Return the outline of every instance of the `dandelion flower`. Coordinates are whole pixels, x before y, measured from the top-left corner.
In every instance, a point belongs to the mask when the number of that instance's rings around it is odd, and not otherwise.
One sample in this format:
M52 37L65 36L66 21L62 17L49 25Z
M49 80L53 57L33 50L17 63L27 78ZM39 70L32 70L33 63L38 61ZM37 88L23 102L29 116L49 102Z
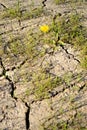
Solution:
M41 27L40 25L40 30L45 33L49 31L49 26L47 25L42 25Z

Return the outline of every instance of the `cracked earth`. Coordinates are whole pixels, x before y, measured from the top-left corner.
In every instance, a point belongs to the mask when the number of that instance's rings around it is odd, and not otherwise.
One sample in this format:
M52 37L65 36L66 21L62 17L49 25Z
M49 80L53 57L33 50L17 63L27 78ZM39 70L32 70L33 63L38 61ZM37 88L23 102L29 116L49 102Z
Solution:
M14 37L14 41L19 38L19 39L23 45L25 41L23 39L31 29L36 33L40 25L47 24L50 22L50 17L54 17L57 13L62 15L66 15L72 11L72 8L68 2L65 4L56 5L53 0L38 0L37 2L34 0L34 8L40 6L44 8L44 13L39 17L34 18L20 21L16 18L12 19L8 18L0 19L0 35L2 39L4 54L3 52L2 56L0 52L0 130L58 130L63 130L66 124L66 129L73 130L73 129L78 130L87 129L87 70L81 69L80 62L79 51L71 45L67 44L64 46L61 45L55 50L47 44L38 46L38 50L41 51L45 50L45 55L39 56L34 59L29 58L22 54L15 55L10 52L9 46L12 42L11 37L12 35ZM42 70L46 70L44 71L54 77L58 76L63 82L51 90L49 89L47 93L49 97L45 97L40 99L35 97L35 87L33 81L33 74L37 75ZM77 4L76 8L78 13L81 13L84 17L84 21L82 21L83 26L87 28L87 2L83 2L83 5ZM17 1L4 0L0 0L0 16L4 10L10 7L14 7ZM20 0L21 6L21 11L29 10L29 6L31 1L24 0Z

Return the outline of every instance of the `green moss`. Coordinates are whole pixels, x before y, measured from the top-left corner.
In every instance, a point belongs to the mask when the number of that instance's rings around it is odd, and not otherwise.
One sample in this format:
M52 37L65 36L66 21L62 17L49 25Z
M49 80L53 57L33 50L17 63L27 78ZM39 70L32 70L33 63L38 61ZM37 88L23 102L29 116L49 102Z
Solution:
M87 1L85 0L75 0L71 1L73 0L68 0L69 1L67 2L73 3L77 4L75 3L80 3L80 4ZM68 1L67 0L54 0L55 4L59 5L57 4L62 4L66 2Z
M46 128L43 129L45 130L70 130L68 128L68 124L66 122L62 122L58 123L56 121L51 124Z
M87 55L83 57L81 61L81 66L85 69L87 69Z
M4 17L8 17L13 18L20 16L20 14L17 8L12 8L8 9L6 13L5 12Z
M10 53L15 54L13 55L23 54L24 50L23 46L20 41L21 40L17 40L13 42L10 44Z
M2 41L2 37L0 35L0 55L1 57L4 53L3 45Z
M80 60L81 62L81 66L85 69L87 69L87 41L84 45L83 47L82 45L81 52L81 56Z
M62 4L66 1L64 0L55 0L53 1L57 4Z
M41 16L41 15L43 12L43 8L39 7L38 8L30 10L31 11L26 11L21 18L21 20L29 19L34 18Z
M25 92L25 96L29 96L30 94L30 90L28 88Z
M34 38L31 36L27 37L30 38L27 42L26 40L25 47L25 51L27 52L25 52L27 56L27 57L32 58L34 57L32 56L34 56L36 51L35 48L36 44Z
M23 13L21 13L21 10L19 6L15 6L14 8L10 8L5 10L2 14L1 16L4 20L4 18L8 18L12 19L15 18L22 20L34 18L41 16L41 15L43 12L43 8L39 7L35 9L33 9L29 11L28 10Z
M60 78L58 77L53 77L50 75L43 72L39 73L41 74L35 75L34 74L33 81L35 87L34 89L34 93L37 99L39 99L48 98L49 96L49 91L53 90L55 87L56 87L62 82Z
M52 24L51 26L51 30L54 34L56 38L56 42L58 38L59 36L59 40L60 39L64 42L72 44L76 46L80 45L79 46L84 42L85 42L84 32L85 32L82 28L80 21L80 16L76 14L71 14L71 15L66 18L67 17L63 18L65 17L56 17L55 21L54 19Z
M70 85L71 82L73 78L73 74L70 72L65 74L64 73L63 78L64 82L68 85Z
M2 46L0 46L0 56L3 56L4 52Z
M8 8L2 13L1 17L4 18L12 18L10 19L16 18L20 18L21 16L20 8L20 4L19 0L17 0L17 2L15 6L10 8Z

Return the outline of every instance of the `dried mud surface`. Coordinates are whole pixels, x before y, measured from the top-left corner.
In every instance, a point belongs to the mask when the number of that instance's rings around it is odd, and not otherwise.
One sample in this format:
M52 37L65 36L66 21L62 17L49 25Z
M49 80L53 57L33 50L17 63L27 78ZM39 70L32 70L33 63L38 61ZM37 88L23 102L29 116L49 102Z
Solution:
M41 48L46 48L47 52L44 56L36 58L34 61L29 59L22 55L18 55L17 57L13 55L8 56L7 51L10 52L8 44L11 34L15 37L21 36L21 41L31 28L36 33L40 25L44 25L42 24L50 22L50 16L54 16L55 14L60 13L63 15L68 15L66 14L71 13L72 9L68 1L66 4L55 5L54 0L38 0L37 2L34 0L34 8L42 5L44 9L44 13L39 17L34 18L21 21L21 25L16 18L12 19L8 18L0 19L0 36L2 37L3 47L6 48L4 54L0 56L0 130L57 130L61 130L65 128L71 130L75 129L76 130L83 130L81 129L87 130L87 71L80 67L80 63L79 52L75 49L74 49L72 45L68 44L64 47L60 47L55 51L47 45ZM40 68L45 70L52 75L62 77L67 74L66 80L60 85L55 88L51 91L48 91L49 97L41 100L37 100L33 92L29 95L26 94L26 90L30 89L33 91L31 82L32 80L32 73L38 74ZM78 12L84 16L83 25L87 28L87 2L83 2L83 4L77 4L76 8ZM0 0L0 13L1 15L6 8L12 7L16 4L16 0ZM31 1L24 0L20 0L21 4L21 10L29 10L29 5ZM54 125L54 128L50 127Z

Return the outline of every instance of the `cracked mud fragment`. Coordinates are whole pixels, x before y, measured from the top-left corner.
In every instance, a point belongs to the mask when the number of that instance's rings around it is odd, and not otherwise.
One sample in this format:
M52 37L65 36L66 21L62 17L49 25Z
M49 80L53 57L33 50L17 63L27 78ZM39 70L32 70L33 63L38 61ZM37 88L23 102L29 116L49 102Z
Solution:
M0 80L0 113L1 111L0 120L0 129L10 129L8 130L17 129L21 129L25 130L26 127L25 122L25 114L27 110L27 109L24 103L20 101L16 101L15 99L11 97L10 91L12 91L11 89L11 85L10 85L8 80L7 80L3 77L1 77Z
M86 27L87 19L86 20L87 10L87 2L85 1L82 3L79 2L70 4L70 1L67 0L67 2L62 4L57 5L54 0L38 0L36 3L36 0L31 1L23 0L19 1L20 6L18 14L15 14L15 11L18 11L18 4L16 0L12 1L8 0L1 0L0 3L0 130L51 130L55 129L56 130L66 129L69 130L78 129L82 129L87 130L87 70L82 69L80 65L81 63L80 52L78 48L74 48L72 44L66 43L63 45L59 45L57 46L53 45L55 41L54 36L52 40L50 35L50 42L54 42L51 44L46 42L48 37L51 30L46 34L41 33L39 29L40 25L44 25L45 24L50 26L53 19L58 15L61 19L70 15L75 9L72 9L73 5L76 5L76 11L78 13L80 12L84 19L82 18L84 27ZM5 13L10 9L10 16ZM31 18L29 14L31 8ZM21 22L21 26L19 25L19 21ZM21 18L25 15L25 18ZM46 36L46 39L42 38ZM31 59L31 55L34 54ZM20 12L22 13L20 16ZM52 81L52 85L50 84Z
M26 112L28 115L28 107L20 100L15 97L14 96L14 84L12 80L7 76L9 75L6 75L6 71L2 62L1 60L1 65L3 69L3 72L1 77L0 78L0 110L1 114L0 119L0 128L5 129L10 129L8 130L17 129L23 129L23 130L27 129L30 126L27 126L27 128L26 127Z

